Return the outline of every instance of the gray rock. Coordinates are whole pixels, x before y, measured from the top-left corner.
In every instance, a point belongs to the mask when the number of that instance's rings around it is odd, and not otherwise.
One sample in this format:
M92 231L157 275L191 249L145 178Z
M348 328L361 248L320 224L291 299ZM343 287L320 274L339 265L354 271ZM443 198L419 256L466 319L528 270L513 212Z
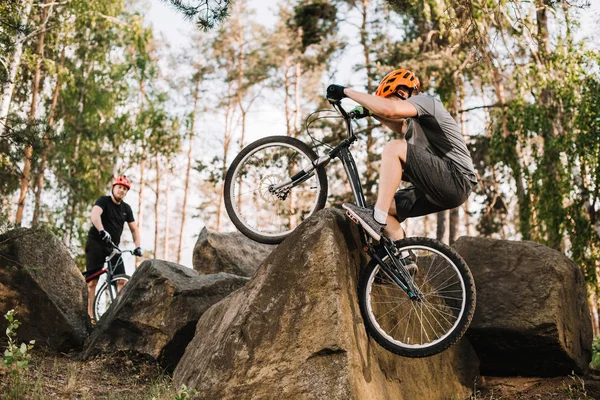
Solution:
M85 280L77 267L68 250L57 237L47 230L19 228L0 235L0 314L0 331L4 333L8 324L3 315L12 308L16 310L16 317L22 324L17 331L18 340L25 342L36 340L36 346L44 346L54 350L64 352L81 347L88 336L91 327L87 313L87 289Z
M211 232L204 228L200 234L193 251L193 268L202 274L210 274L220 272L226 272L241 276L251 277L257 268L262 262L277 246L264 244L256 242L237 232L225 233Z
M477 308L468 335L481 361L481 371L483 375L520 376L551 376L568 375L573 371L580 373L585 372L591 359L592 327L587 301L586 287L583 275L577 266L562 254L545 246L529 241L510 241L468 237L461 237L453 246L465 260L473 273L477 289Z
M159 260L149 260L143 262L106 313L100 320L90 339L84 358L101 353L130 352L145 356L158 361L162 367L171 370L175 367L188 343L192 339L198 319L208 308L245 284L249 279L225 273L202 275L191 269L177 264Z
M357 276L360 265L366 263L356 228L340 210L323 210L309 218L264 261L250 282L245 286L209 309L198 322L196 333L174 373L174 382L179 386L183 384L197 389L201 399L429 399L464 398L470 396L477 371L477 358L467 341L463 341L441 354L425 359L408 359L387 352L367 336L359 310L357 295Z

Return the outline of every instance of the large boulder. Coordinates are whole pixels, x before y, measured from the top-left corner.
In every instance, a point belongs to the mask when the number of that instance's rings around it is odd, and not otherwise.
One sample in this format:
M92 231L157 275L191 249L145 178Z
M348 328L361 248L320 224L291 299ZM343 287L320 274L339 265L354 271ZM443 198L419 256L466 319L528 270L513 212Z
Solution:
M205 227L200 234L193 251L193 268L202 274L211 274L221 272L227 272L235 275L251 277L257 268L262 262L273 250L277 246L258 243L248 238L239 232L221 233L208 231Z
M36 340L36 346L44 346L54 350L64 352L81 347L88 336L91 327L87 313L87 287L84 279L67 249L55 235L45 229L31 229L19 228L0 235L0 314L4 314L11 309L16 309L15 318L22 323L17 332L19 341ZM0 315L0 332L4 332L7 327L7 320Z
M357 297L357 273L365 260L356 229L340 210L323 210L308 219L266 259L248 284L208 310L198 322L196 333L174 373L174 382L179 386L183 384L197 389L201 399L395 399L443 399L468 397L472 390L478 363L477 358L467 341L463 341L439 355L423 359L412 359L400 357L386 351L367 336L360 314Z
M462 237L455 242L454 247L469 265L475 280L477 289L477 307L468 335L481 361L481 374L486 375L515 376L551 376L568 375L573 371L580 373L585 372L591 359L592 327L587 301L586 287L583 275L575 264L559 252L534 242L497 240L484 238Z
M182 356L186 346L192 339L198 319L208 308L245 284L249 279L225 273L202 275L191 269L177 264L159 260L144 261L104 316L100 320L90 339L84 358L100 353L129 352L149 357L158 361L164 369L172 370Z

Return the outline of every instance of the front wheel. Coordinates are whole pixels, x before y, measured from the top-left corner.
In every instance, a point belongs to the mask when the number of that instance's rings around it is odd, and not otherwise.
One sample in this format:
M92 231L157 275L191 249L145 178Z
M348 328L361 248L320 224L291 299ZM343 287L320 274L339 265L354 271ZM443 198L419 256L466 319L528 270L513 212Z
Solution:
M102 316L107 311L119 292L119 287L127 283L130 279L129 275L122 274L116 275L112 277L110 288L109 287L108 282L104 282L95 295L93 311L95 320L98 321Z
M408 278L417 294L411 298L376 261L372 260L362 272L359 282L359 302L367 333L384 348L398 355L409 357L425 357L440 353L458 341L466 331L474 315L476 290L473 278L464 260L450 247L434 239L414 237L397 242L397 248L400 253L400 274ZM391 268L397 268L388 256L382 259Z
M277 244L284 240L303 220L324 207L327 195L327 178L323 168L317 168L307 175L302 172L311 168L312 162L319 157L309 146L297 139L285 136L272 136L255 141L243 149L233 161L226 175L224 190L224 200L227 212L231 220L238 230L251 239L265 244Z

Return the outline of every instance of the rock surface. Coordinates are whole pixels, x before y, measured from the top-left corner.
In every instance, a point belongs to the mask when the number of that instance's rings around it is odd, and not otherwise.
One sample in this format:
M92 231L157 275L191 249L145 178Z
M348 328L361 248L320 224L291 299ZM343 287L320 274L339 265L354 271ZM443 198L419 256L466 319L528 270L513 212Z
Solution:
M87 289L85 280L65 246L49 231L41 229L32 229L18 228L0 236L0 314L0 331L5 332L8 323L3 316L10 309L16 309L15 318L22 323L17 332L19 342L36 341L36 346L44 346L54 350L64 352L81 347L88 336L91 327L87 313Z
M469 265L475 280L477 289L477 307L468 335L480 359L482 375L517 376L557 376L585 372L591 359L592 327L587 301L586 286L580 268L560 253L545 246L529 241L510 241L468 237L462 237L457 240L453 246Z
M239 232L225 233L210 232L205 227L200 234L193 251L193 268L202 274L209 274L221 272L227 272L235 275L251 277L257 268L262 262L276 247L275 245L269 245L256 242L248 238Z
M357 275L360 265L365 262L355 226L339 210L323 210L308 219L265 260L248 284L211 308L199 319L195 336L173 374L177 386L184 384L197 389L201 399L429 399L467 398L472 391L478 363L476 356L466 339L438 356L422 359L410 359L397 356L383 349L367 336L358 305L357 294Z
M197 321L208 308L245 284L249 279L225 273L202 275L191 269L177 264L159 260L149 260L142 263L106 314L102 317L92 335L84 357L87 358L98 353L133 352L150 357L158 361L162 367L172 371L193 336Z

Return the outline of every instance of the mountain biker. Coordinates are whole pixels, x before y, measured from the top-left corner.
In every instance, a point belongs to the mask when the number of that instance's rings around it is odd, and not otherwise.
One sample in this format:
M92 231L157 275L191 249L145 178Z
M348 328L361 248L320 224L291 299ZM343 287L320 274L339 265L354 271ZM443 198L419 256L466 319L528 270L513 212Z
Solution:
M131 183L126 176L117 176L113 182L110 196L103 196L97 199L91 213L92 226L88 233L88 239L85 247L86 261L86 273L89 275L102 269L106 258L112 251L111 240L115 245L119 245L124 223L127 222L131 232L136 247L133 254L137 256L142 256L142 251L140 246L139 229L134 219L132 209L123 199L131 187ZM94 322L92 309L98 277L88 282L88 313ZM124 268L122 264L113 272L117 274L125 274Z
M329 85L326 98L337 101L347 97L362 105L356 108L365 116L371 115L393 131L403 136L403 138L389 141L385 146L382 154L377 199L373 209L364 208L348 203L343 204L350 217L360 223L366 231L376 240L384 233L393 240L403 239L405 235L400 223L407 218L420 216L457 207L466 201L477 181L472 159L456 122L438 99L420 93L420 82L415 74L405 69L397 69L384 76L374 95L358 92L340 85ZM408 188L397 190L402 180L412 183Z

